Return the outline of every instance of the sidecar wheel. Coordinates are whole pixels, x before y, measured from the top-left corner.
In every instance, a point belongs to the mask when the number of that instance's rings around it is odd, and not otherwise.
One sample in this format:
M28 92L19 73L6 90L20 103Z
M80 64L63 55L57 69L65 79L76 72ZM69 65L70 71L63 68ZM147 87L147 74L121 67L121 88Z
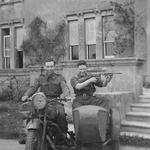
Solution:
M38 130L28 130L27 137L26 141L25 150L40 150L41 142L40 134L39 134ZM45 148L44 150L46 150Z

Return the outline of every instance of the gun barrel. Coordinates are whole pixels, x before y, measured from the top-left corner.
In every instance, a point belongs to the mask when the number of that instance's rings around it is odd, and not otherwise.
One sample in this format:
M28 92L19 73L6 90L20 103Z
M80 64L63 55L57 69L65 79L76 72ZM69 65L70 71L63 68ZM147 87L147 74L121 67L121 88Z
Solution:
M99 74L121 74L123 73L115 72L116 73L108 72L104 72Z
M108 72L100 70L89 70L87 71L95 74L121 74L123 73L117 72Z

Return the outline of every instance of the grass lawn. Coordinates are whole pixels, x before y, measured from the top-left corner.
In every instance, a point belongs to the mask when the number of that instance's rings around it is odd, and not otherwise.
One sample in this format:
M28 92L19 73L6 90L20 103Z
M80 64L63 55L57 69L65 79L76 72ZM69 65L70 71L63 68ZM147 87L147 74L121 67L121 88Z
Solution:
M6 102L0 102L0 138L9 139L14 139L18 138L20 132L22 128L22 116L20 112L21 108L21 103L19 103L8 101L4 101Z

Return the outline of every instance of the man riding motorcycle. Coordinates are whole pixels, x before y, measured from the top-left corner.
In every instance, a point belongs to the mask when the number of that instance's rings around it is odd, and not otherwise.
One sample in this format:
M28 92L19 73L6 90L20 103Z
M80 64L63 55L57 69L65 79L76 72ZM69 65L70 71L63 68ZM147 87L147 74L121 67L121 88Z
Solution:
M40 88L40 92L43 92L48 99L54 98L58 98L59 97L64 99L65 98L69 96L70 96L70 92L68 86L67 86L65 78L61 75L54 72L55 66L55 62L52 58L49 62L45 62L45 64L44 69L45 73L43 73L36 79L34 83L26 92L22 98L22 101L24 101L28 99L31 96ZM56 123L58 123L60 127L64 134L65 136L66 134L68 129L67 126L67 122L64 107L59 103L55 104L54 105L54 109L55 107L58 113L58 115L56 118ZM58 138L60 138L59 140L61 141L61 137Z
M110 82L112 78L112 74L107 74L103 79L101 78L97 78L88 74L87 69L87 65L85 61L84 60L80 60L77 65L78 67L78 72L77 76L72 77L70 81L75 93L76 97L73 102L73 106L72 104L73 109L83 105L97 105L103 107L108 110L109 108L108 101L109 100L103 97L99 97L93 96L93 94L96 90L95 86L100 87L105 87Z

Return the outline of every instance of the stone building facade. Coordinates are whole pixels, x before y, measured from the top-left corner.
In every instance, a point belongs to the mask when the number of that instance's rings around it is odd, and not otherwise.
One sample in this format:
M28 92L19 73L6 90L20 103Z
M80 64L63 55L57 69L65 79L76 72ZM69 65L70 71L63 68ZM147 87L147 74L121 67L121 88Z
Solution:
M149 0L135 0L134 7L136 13L135 16L135 32L134 47L132 51L127 51L120 57L115 57L113 54L112 45L114 41L115 34L112 27L114 26L113 21L114 13L114 9L110 4L110 0L48 0L26 0L1 0L0 5L0 69L9 69L22 68L25 66L26 60L22 50L20 47L23 40L26 35L26 29L34 17L39 16L52 27L53 27L63 19L65 19L67 25L66 32L66 40L67 42L66 55L63 61L59 65L60 68L63 68L62 72L69 81L70 77L74 75L76 70L76 62L81 59L86 59L90 67L95 69L99 69L99 67L106 67L108 71L115 72L121 72L123 75L116 75L112 81L111 86L104 90L114 91L118 91L127 90L132 91L138 95L142 92L143 75L149 74L150 66L149 60L150 61L149 30L149 17L148 13L150 8ZM142 35L137 27L141 25L147 34ZM115 0L115 2L123 2L126 0ZM139 14L141 15L139 20Z
M24 23L23 10L23 0L12 0L14 1L8 0L1 0L0 3L0 45L0 68L3 69L8 69L19 68L23 67L23 53L21 49L20 48L20 44L21 46L23 35L22 37Z

